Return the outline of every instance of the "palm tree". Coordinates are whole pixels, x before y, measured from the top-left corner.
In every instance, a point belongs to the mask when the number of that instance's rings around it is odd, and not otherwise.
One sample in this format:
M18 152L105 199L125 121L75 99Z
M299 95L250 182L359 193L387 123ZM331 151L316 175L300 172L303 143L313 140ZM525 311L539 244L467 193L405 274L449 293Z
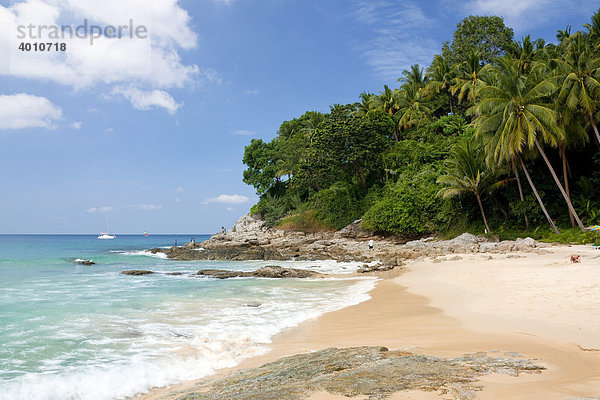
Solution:
M492 68L497 78L497 84L484 87L480 90L481 101L469 111L478 116L474 122L478 136L491 137L489 150L494 161L501 163L515 157L519 158L525 150L535 148L543 158L570 211L581 229L585 229L546 155L541 143L556 146L558 138L563 134L557 122L557 113L544 101L555 89L555 85L545 78L545 65L537 64L528 72L521 71L511 55L506 55L498 60L498 66Z
M480 210L484 224L488 233L492 233L488 224L481 198L485 194L489 193L500 186L506 183L506 180L497 181L497 172L492 169L487 169L485 163L485 155L480 146L475 147L473 140L464 140L456 144L451 153L451 157L446 162L446 174L439 177L437 183L445 186L438 192L438 196L451 197L468 193L472 193L476 197Z
M573 110L581 109L584 112L595 133L599 146L600 144L600 134L594 118L594 114L599 108L598 104L600 101L600 57L597 52L589 49L583 37L579 34L567 48L562 60L558 60L559 67L562 71L562 83L558 97L559 103Z
M536 48L534 42L532 42L529 34L523 38L521 42L514 43L513 48L514 55L518 63L518 68L524 71L528 70L532 67L537 49Z
M478 94L478 90L485 85L483 78L487 71L489 64L483 67L479 53L475 51L469 55L468 59L459 65L457 77L453 80L453 88L452 93L454 96L458 91L458 100L460 104L465 97L468 102L473 102Z
M571 25L567 25L566 29L564 30L558 30L556 36L556 37L561 45L567 41L571 36Z
M558 137L558 145L559 155L562 161L563 177L563 181L566 193L568 198L571 199L569 184L569 167L566 152L569 147L574 147L580 145L584 145L589 141L589 137L584 127L581 122L581 117L579 113L575 113L568 108L561 108L559 105L558 110L558 122L562 128L563 135ZM573 214L569 213L572 226L575 227L575 219Z
M398 101L398 110L395 114L398 118L398 130L405 130L413 126L422 121L428 120L431 112L431 107L424 94L423 89L420 89L413 85L405 84L399 92Z
M592 21L588 24L584 24L584 27L587 28L588 32L587 34L592 44L596 44L596 47L600 46L600 8L592 17Z
M450 65L447 59L440 55L436 55L430 66L427 70L428 77L428 81L425 87L425 91L426 95L437 94L441 92L447 92L449 96L449 105L450 113L453 113L452 94L452 83L456 76L456 67Z
M360 94L360 103L356 103L356 114L360 116L365 116L371 113L377 109L377 103L376 96L373 94L365 91Z
M388 114L393 116L399 109L399 91L390 89L387 85L384 85L384 90L380 94L380 95L375 97L374 102L375 107L383 111ZM396 128L394 132L394 137L396 142L400 141L399 140L398 129Z
M428 80L427 76L423 74L423 69L417 64L413 64L415 65L411 65L410 70L403 70L403 76L397 80L405 85L407 84L415 87L418 89L424 88Z

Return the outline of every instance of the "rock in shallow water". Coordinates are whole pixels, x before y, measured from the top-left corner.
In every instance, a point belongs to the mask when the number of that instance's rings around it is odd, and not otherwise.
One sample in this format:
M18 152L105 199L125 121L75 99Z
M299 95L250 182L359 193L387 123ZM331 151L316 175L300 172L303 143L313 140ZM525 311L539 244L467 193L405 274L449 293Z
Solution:
M219 279L223 279L241 277L277 278L308 278L323 277L323 274L306 270L291 268L285 268L278 266L265 266L255 271L249 272L222 270L216 270L212 269L199 271L196 275L206 276Z
M122 274L125 275L138 276L154 274L154 272L153 271L141 270L128 270L126 271L122 271Z

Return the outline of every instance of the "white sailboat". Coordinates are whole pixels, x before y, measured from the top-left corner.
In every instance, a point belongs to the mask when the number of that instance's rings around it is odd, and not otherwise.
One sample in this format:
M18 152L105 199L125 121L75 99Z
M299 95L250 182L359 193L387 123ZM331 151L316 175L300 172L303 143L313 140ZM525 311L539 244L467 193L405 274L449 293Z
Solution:
M110 235L109 230L108 217L106 217L107 228L107 232L103 232L96 238L105 240L108 239L115 239L116 237L116 235Z

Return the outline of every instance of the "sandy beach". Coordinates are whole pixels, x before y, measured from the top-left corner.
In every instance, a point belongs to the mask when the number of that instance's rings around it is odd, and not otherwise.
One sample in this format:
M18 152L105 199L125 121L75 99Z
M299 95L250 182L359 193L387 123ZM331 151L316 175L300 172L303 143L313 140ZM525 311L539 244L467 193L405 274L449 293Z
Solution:
M524 253L496 254L466 254L453 261L447 256L442 263L430 259L409 262L404 270L380 273L378 285L371 293L371 299L358 305L327 314L283 332L275 337L268 354L245 361L234 370L253 368L288 355L315 351L332 347L385 346L390 349L441 357L458 357L468 353L484 352L491 356L523 357L547 367L541 374L522 373L519 377L497 374L484 376L476 383L483 388L474 397L480 399L526 399L534 397L549 399L597 398L600 393L600 253L588 246L553 246L542 254ZM184 391L193 387L199 382L190 382L156 390L137 399L150 400L176 398ZM391 399L419 399L454 398L447 394L411 391L394 393ZM340 399L345 397L322 392L311 393L310 399ZM570 254L582 254L581 264L570 264ZM228 374L229 370L210 379L217 379Z

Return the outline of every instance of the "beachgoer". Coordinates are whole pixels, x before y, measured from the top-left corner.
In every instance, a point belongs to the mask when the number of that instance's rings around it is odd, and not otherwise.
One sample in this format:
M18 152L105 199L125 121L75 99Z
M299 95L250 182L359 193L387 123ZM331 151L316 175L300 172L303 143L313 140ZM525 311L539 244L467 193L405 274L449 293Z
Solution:
M372 250L374 249L374 241L372 238L369 242L369 249Z
M177 246L177 239L175 239L175 246Z
M570 260L571 263L579 263L581 262L579 254L573 254L575 255L571 255Z

